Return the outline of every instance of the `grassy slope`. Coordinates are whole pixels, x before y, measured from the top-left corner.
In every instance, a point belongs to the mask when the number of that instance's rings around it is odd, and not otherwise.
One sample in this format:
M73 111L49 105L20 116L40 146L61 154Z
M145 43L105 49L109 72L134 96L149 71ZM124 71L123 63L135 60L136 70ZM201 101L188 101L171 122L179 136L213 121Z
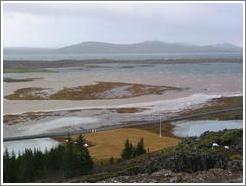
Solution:
M216 157L216 154L224 156L228 158L228 161L242 159L243 151L242 153L243 145L242 140L243 134L242 130L238 129L234 129L232 130L227 130L219 132L211 132L206 134L201 137L196 139L190 138L183 140L178 146L166 148L160 151L149 153L127 161L116 162L113 164L95 165L94 172L90 175L83 176L74 178L67 180L62 180L65 182L98 182L105 179L121 175L132 175L137 174L141 172L149 172L156 171L159 169L168 168L163 165L169 166L169 161L175 161L175 156L179 156L188 158L187 161L177 162L172 162L178 165L184 164L183 167L185 169L192 165L193 157L200 157L200 155L206 155L203 157L209 157L211 158ZM211 148L212 143L215 141L221 145L221 147L214 149ZM228 151L223 148L223 145L230 145L230 150ZM200 162L197 158L197 165ZM203 164L201 161L201 165Z

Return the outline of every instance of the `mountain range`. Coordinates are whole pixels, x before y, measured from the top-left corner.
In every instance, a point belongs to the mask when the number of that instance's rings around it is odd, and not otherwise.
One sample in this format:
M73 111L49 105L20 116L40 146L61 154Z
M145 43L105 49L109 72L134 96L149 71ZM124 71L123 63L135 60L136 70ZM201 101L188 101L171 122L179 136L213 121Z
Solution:
M129 44L117 44L101 42L95 42L89 41L91 42L84 42L64 47L60 48L53 49L27 48L4 48L4 52L8 53L10 52L19 53L17 52L45 53L50 52L54 53L87 54L93 54L102 53L107 54L107 53L111 54L124 53L135 53L142 54L149 53L147 54L156 53L182 53L205 52L242 52L242 48L235 45L230 44L226 43L210 45L197 45L185 43L170 43L158 41L147 41L139 43Z

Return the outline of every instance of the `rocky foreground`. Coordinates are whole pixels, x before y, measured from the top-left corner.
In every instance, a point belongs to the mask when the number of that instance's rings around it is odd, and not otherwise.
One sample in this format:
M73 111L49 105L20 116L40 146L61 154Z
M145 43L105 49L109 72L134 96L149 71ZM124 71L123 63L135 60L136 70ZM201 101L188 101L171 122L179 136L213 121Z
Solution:
M62 182L108 183L193 183L238 183L243 182L243 129L232 129L215 132L205 132L199 137L184 138L177 146L163 149L159 151L145 154L136 158L114 162L114 163L97 166L95 165L93 172L88 175L75 177L70 179L63 179Z
M121 176L108 179L101 181L101 183L188 183L192 182L197 183L212 183L221 182L234 183L238 183L243 181L243 176L241 171L226 170L219 168L215 168L207 171L198 171L193 173L181 172L176 173L169 170L162 169L162 170L154 172L150 174L147 173L134 175L135 176ZM236 162L240 164L242 163L238 162Z
M135 164L122 171L119 172L118 175L107 179L101 180L99 182L109 183L113 182L142 183L178 183L197 182L208 183L219 182L223 183L228 182L243 182L243 133L242 129L234 129L232 130L227 130L216 132L206 132L198 138L189 138L183 139L181 143L174 148L164 149L158 154L154 155L148 155L145 159L143 158L141 163Z

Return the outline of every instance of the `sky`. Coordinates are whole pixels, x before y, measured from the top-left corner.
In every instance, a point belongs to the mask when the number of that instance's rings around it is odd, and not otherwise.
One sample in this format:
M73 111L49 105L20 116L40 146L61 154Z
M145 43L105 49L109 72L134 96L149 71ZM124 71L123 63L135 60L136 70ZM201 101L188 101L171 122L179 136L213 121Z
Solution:
M3 43L4 47L33 47L56 48L87 41L92 41L116 43L122 43L122 44L156 40L161 41L174 43L188 43L202 45L206 45L220 43L229 43L241 46L243 45L243 5L238 3L154 3L80 3L11 3L5 2L3 5Z

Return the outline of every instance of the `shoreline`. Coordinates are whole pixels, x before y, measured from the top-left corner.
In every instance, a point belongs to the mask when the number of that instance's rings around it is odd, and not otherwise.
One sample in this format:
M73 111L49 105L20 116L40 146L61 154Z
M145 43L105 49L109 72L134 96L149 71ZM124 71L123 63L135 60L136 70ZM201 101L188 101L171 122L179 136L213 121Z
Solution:
M25 68L55 68L76 67L80 67L84 65L97 64L137 64L135 65L142 64L153 64L151 65L160 64L194 64L215 63L243 63L243 59L240 55L240 57L230 57L226 58L220 57L214 57L196 58L192 58L170 59L147 59L141 60L143 59L137 60L119 60L103 59L99 59L77 60L42 60L3 60L3 68L14 68L18 67Z
M144 108L151 106L153 106L156 104L160 105L161 103L169 101L174 101L178 99L184 99L193 96L204 96L207 98L204 103L210 99L225 97L225 98L230 97L234 97L243 96L243 94L241 93L232 93L223 95L215 94L203 94L200 93L196 94L190 94L186 96L175 98L160 100L149 101L141 102L117 104L112 105L108 106L104 105L92 106L85 106L81 107L81 106L71 107L52 109L44 109L29 111L20 112L12 113L5 113L2 115L19 115L24 114L30 112L34 112L32 113L39 112L44 112L46 113L63 111L84 110L88 110L107 109L112 109L131 108L140 108L138 109ZM36 100L28 100L32 102L38 101ZM82 102L80 101L71 101L72 103L75 102ZM17 102L24 102L19 100L18 100ZM55 100L51 100L48 102L52 102ZM47 103L47 100L43 100L41 101L46 101ZM70 101L66 101L64 102L68 102ZM26 102L26 100L23 101ZM58 100L59 102L61 101L59 100ZM142 110L144 111L146 109Z
M156 138L159 137L159 125L158 118L152 118L152 120L147 121L143 120L142 123L139 121L129 120L124 123L120 122L116 127L112 126L111 128L109 124L109 126L105 128L106 130L99 130L95 132L89 133L84 134L87 136L91 136L91 140L88 140L88 143L94 142L95 144L91 147L96 148L98 147L92 147L96 144L96 138L94 138L95 135L99 137L105 136L106 133L111 133L113 134L115 130L118 131L122 138L127 138L128 132L127 131L132 132L136 130L140 132L139 135L140 137L142 134L155 135L152 137ZM201 109L208 110L212 109L216 110L217 107L225 108L229 106L232 107L241 103L240 100L243 98L236 98L237 101L233 97L228 98L226 102L224 97L221 98L217 98L211 99L200 105L196 106L193 105L192 110L190 107L182 109L179 111L173 112L174 116L181 117L184 113L189 114L187 115L199 112ZM164 122L163 120L162 133L163 137L167 137L166 140L170 138L170 140L175 139L179 140L183 138L175 135L175 131L177 126L175 121L168 122L168 121ZM18 122L17 125L16 132L22 129L28 129L34 124L23 125L19 126ZM58 137L49 137L48 139L54 140L60 142L64 141L66 138L66 136L62 136ZM211 119L211 113L208 117L210 121L217 120L216 117L223 121L223 117L218 116L221 114L215 114ZM47 122L48 126L53 123L54 125L56 120L52 120L52 116L50 122ZM224 115L232 115L235 113L230 111ZM201 120L199 116L197 121L204 121L204 116ZM41 125L37 125L32 127L37 128L41 127ZM72 134L72 137L76 137L78 134ZM137 114L134 112L132 113L123 113L126 114ZM61 117L70 117L66 114ZM40 146L44 146L46 144L42 144L41 140ZM83 112L83 110L79 110L75 112ZM189 119L191 121L196 122L196 120ZM104 122L103 121L103 115L100 121ZM38 122L35 118L32 120ZM49 128L45 129L46 130L52 130ZM227 122L231 122L230 118ZM15 142L9 144L14 145ZM105 127L102 124L102 129ZM29 140L24 143L29 143ZM144 113L147 110L143 110ZM61 123L60 119L58 123ZM228 99L231 100L229 103ZM234 99L233 101L230 99ZM242 120L241 118L241 122L243 122ZM18 126L20 127L18 130ZM16 142L19 143L19 141ZM94 152L97 153L97 151ZM58 113L53 113L56 114ZM164 142L167 143L169 142Z
M67 126L74 131L85 130L89 130L107 126L110 128L123 124L132 123L152 123L159 120L159 114L163 114L162 120L168 120L169 118L187 115L206 113L215 110L221 110L231 108L240 107L241 105L242 96L227 97L202 97L192 96L185 99L180 98L179 100L159 101L153 104L153 102L140 104L134 107L130 107L130 105L125 105L125 107L107 107L88 109L74 108L69 111L69 110L46 112L32 112L16 115L4 115L3 119L4 121L4 125L5 137L24 135L42 134L48 131L59 132L66 131ZM118 112L118 110L123 108L126 108L123 110L128 112ZM135 112L130 108L136 108L140 109ZM171 105L179 105L179 107L173 107L172 109ZM224 118L223 113L219 118ZM36 131L37 127L40 131Z

